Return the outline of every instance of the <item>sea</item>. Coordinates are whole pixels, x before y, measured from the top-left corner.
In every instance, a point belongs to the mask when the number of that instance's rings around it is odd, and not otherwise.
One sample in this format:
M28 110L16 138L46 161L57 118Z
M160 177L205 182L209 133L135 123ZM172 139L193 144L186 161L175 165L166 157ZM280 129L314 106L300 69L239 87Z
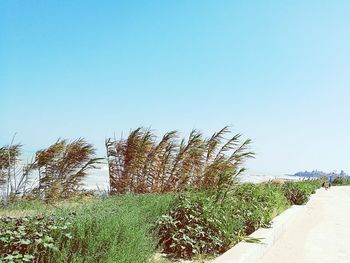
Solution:
M84 189L91 190L107 190L109 186L108 171L108 165L104 165L99 168L91 172L84 182ZM262 175L244 174L237 177L237 181L244 183L244 182L259 183L266 182L272 180L281 179L289 181L300 181L306 178L292 175L283 174L277 175Z

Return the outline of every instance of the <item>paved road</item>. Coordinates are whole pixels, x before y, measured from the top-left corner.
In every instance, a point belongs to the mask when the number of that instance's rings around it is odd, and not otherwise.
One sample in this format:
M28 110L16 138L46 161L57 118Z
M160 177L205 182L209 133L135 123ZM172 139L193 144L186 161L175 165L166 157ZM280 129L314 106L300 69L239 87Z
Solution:
M262 263L350 263L350 186L340 186L338 187L333 187L329 190L322 189L317 195L313 196L301 214L297 216L286 232L265 255L262 260Z

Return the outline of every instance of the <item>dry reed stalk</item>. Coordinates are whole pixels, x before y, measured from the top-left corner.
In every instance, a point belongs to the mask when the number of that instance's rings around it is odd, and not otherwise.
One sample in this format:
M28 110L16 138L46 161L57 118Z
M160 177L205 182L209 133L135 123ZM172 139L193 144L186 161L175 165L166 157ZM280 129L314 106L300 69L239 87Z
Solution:
M107 151L109 170L111 192L119 194L130 192L138 193L159 192L180 191L187 188L206 189L211 189L223 184L228 185L233 183L235 177L245 171L241 167L246 159L255 156L249 149L251 142L250 140L241 141L242 134L235 134L227 139L225 136L231 133L230 128L226 126L206 140L199 130L193 130L190 134L187 140L182 139L180 143L177 142L178 134L176 131L167 132L157 144L157 138L151 130L140 127L131 131L127 139L123 139L117 140L107 139L105 143Z

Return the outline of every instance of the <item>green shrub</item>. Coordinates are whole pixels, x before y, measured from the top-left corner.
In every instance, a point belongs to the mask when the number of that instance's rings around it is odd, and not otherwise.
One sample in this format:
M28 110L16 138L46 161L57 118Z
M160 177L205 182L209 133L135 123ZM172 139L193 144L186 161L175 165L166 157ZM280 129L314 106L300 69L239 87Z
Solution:
M316 180L314 181L292 182L288 182L283 185L284 194L285 196L292 205L300 205L304 204L308 201L311 194L315 193L315 190L321 186L321 185L320 181Z
M287 208L288 204L279 186L271 184L260 184L256 185L252 184L243 184L241 185L237 185L227 196L220 206L220 211L216 211L221 215L222 220L221 221L223 230L231 241L231 243L237 243L246 235L250 234L260 227L268 227L272 218Z
M223 233L212 223L212 217L208 217L204 209L204 205L200 202L193 202L185 197L182 196L176 206L171 210L169 214L162 216L159 222L159 236L161 237L159 243L162 247L164 252L170 256L174 257L185 258L187 259L199 254L209 254L214 255L223 252L225 248Z
M339 177L341 176L337 177L333 180L332 184L335 185L350 185L350 179L349 177L345 178L346 177Z
M231 191L227 193L224 199L217 200L215 192L197 192L187 193L186 197L180 200L170 213L162 217L159 230L160 242L164 252L172 257L189 258L201 254L205 254L214 255L227 250L228 248L242 240L245 236L250 234L260 227L265 227L269 226L271 219L278 214L287 208L289 205L280 187L272 184L262 184L258 185L250 184L242 184L234 187Z

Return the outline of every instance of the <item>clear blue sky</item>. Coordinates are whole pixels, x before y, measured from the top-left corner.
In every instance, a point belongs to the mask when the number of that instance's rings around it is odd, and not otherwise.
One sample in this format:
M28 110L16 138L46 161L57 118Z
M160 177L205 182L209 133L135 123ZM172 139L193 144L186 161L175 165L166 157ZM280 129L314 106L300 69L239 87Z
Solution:
M14 131L28 153L47 146L59 137L73 138L84 137L98 148L100 154L104 155L104 139L139 126L150 126L161 133L167 130L177 129L185 135L194 127L208 134L228 124L254 141L253 149L257 152L256 159L248 163L250 173L293 173L300 170L317 169L328 171L344 169L350 173L350 120L350 1L164 1L29 1L1 0L0 8L0 145L8 143Z

